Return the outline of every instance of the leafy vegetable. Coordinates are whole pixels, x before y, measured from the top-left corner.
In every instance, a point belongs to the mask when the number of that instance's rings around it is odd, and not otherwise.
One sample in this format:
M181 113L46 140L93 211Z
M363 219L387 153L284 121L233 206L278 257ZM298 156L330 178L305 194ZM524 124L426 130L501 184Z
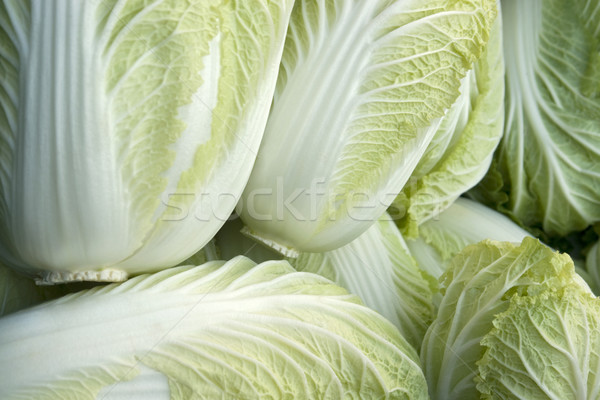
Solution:
M445 271L451 259L468 245L477 243L485 239L512 242L520 242L530 234L524 230L504 215L469 199L459 198L449 208L432 219L422 224L419 228L419 237L407 240L406 243L419 266L437 278Z
M302 253L296 258L285 259L298 271L315 273L333 281L359 297L368 306L383 315L399 329L403 336L415 349L419 349L425 332L433 317L434 307L432 297L436 289L436 283L433 277L418 268L407 247L399 231L386 213L380 220L352 242L338 249L322 253ZM216 236L216 242L223 258L228 260L242 254L256 262L281 259L281 255L257 242L245 237L240 232L243 226L239 218L226 223Z
M496 18L484 53L462 80L459 97L445 115L430 144L418 163L408 182L392 205L401 218L398 222L405 237L417 237L420 223L435 217L454 202L461 195L481 180L487 171L494 151L502 135L504 108L504 64L502 52L502 41L501 18Z
M495 0L451 1L332 1L296 1L291 18L272 108L258 157L238 210L250 234L288 256L295 256L300 252L322 252L341 247L359 236L380 217L408 180L436 132L441 119L460 95L461 80L484 51L496 13Z
M566 255L555 252L535 239L526 237L520 245L504 242L485 241L466 248L453 259L448 270L443 276L441 282L443 297L436 317L426 334L421 351L421 356L430 394L433 399L479 399L479 394L475 386L476 364L483 356L482 339L491 331L497 315L507 310L513 296L532 297L549 290L557 290L570 285L576 285L581 293L591 293L575 272L572 260ZM532 343L524 341L522 352L536 351ZM505 331L504 335L519 335L516 331Z
M493 323L495 328L482 339L482 346L486 349L482 360L478 363L480 376L477 389L484 393L482 399L600 399L600 300L589 294L582 294L580 287L567 286L557 290L549 290L535 296L522 297L514 296L511 300L509 309L498 316Z
M47 271L40 274L48 282L77 280L123 280L130 274L160 270L184 260L206 244L230 214L245 185L261 139L273 93L292 1L198 1L194 2L118 0L88 1L4 1L0 2L0 151L0 258L12 267L31 272Z
M484 399L600 399L600 299L593 296L600 283L600 0L509 0L496 0L0 0L0 399L409 399L455 400Z
M537 0L529 1L507 0L502 2L502 13L504 21L504 56L506 63L506 111L504 136L495 157L496 161L483 184L477 189L477 198L510 214L526 226L540 228L550 235L564 235L584 228L600 219L600 105L600 14L598 1L583 1Z
M242 256L227 263L210 262L199 267L177 267L151 275L136 277L124 283L77 293L23 312L0 319L0 393L3 398L93 399L102 389L117 382L131 380L143 370L154 375L158 382L167 380L172 398L384 398L427 399L427 389L416 353L392 325L374 312L358 303L357 298L318 275L295 272L284 260L257 265ZM154 386L148 384L128 398L145 398Z
M433 288L435 284L433 278L418 268L410 254L399 231L386 214L374 225L352 242L338 249L323 253L303 253L297 258L288 260L299 271L316 273L330 279L360 297L366 305L377 311L396 325L410 344L419 349L426 330L433 318Z

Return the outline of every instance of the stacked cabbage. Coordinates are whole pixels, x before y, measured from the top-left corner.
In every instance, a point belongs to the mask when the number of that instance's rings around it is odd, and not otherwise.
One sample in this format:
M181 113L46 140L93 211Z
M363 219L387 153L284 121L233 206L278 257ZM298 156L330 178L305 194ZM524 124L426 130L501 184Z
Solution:
M600 218L600 1L433 0L0 0L0 263L0 399L212 399L375 398L398 399L600 399L600 301L592 292L600 287L598 229Z

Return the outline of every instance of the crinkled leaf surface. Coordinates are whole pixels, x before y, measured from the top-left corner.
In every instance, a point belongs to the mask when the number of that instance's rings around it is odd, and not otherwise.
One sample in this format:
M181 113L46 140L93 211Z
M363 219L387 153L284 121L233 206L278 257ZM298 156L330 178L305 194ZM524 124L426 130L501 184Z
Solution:
M328 251L345 245L362 233L380 217L405 184L434 135L440 119L458 98L461 80L483 52L496 12L495 0L458 1L428 0L389 1L316 0L295 2L287 36L273 105L258 158L238 210L251 233L287 253Z
M276 81L276 76L292 5L292 0L203 1L155 0L49 1L7 0L0 1L0 256L12 266L56 271L47 280L69 280L69 272L88 272L91 280L97 271L114 271L114 279L124 279L128 273L148 272L177 264L200 249L216 232L234 208L248 177L263 133ZM227 199L213 194L227 193Z
M580 280L575 273L572 260L566 255L555 252L535 239L526 237L520 245L506 242L485 241L475 245L468 246L453 259L441 282L443 297L436 317L426 334L421 351L423 366L432 399L462 400L479 398L474 379L477 373L477 361L481 359L483 352L480 342L492 329L492 323L496 315L508 309L512 295L533 296L551 288L555 289L568 285L579 284ZM579 286L583 293L585 286Z
M491 162L493 153L502 135L504 112L504 62L502 52L502 33L501 18L496 18L490 34L490 38L483 54L463 80L460 90L461 94L444 117L434 137L403 190L394 201L393 206L404 216L398 222L405 237L412 238L418 236L418 226L425 221L435 217L449 206L463 193L472 187L483 178Z
M562 235L585 228L600 219L600 80L600 2L593 0L563 1L559 0L533 1L507 0L502 2L502 13L504 21L504 51L506 66L506 117L504 137L496 154L496 168L490 172L486 181L478 188L479 196L510 214L527 226L540 228L552 235Z
M508 310L499 315L494 321L492 331L484 337L481 343L485 350L483 357L479 364L479 374L477 387L483 394L482 399L526 399L530 400L557 399L589 400L600 398L600 299L581 291L580 287L567 287L556 290L549 290L533 297L514 296Z
M124 283L77 293L0 320L0 396L4 399L93 399L105 386L135 378L146 367L166 378L172 399L222 399L371 398L427 399L427 390L417 354L392 325L375 312L361 305L356 297L319 275L297 272L285 261L266 262L257 266L247 258L239 257L228 262L211 262L198 267L179 267L131 279ZM147 398L151 393L134 393L139 398Z

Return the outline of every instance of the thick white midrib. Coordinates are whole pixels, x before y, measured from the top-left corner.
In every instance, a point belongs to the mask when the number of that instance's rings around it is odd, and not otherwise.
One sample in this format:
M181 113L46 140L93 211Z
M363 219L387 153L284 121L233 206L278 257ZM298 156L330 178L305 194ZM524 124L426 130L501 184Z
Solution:
M520 52L512 57L506 57L507 75L511 82L511 86L519 89L523 99L522 103L526 117L531 121L531 125L537 127L531 133L538 143L540 148L549 148L549 151L543 152L543 158L550 172L549 181L557 183L562 193L570 204L577 204L577 200L574 196L564 176L556 166L561 164L559 159L570 167L576 169L580 168L563 154L552 139L547 129L542 112L546 113L549 119L562 129L569 130L560 119L556 119L541 95L536 84L537 78L537 53L538 49L535 43L540 33L541 27L542 12L538 2L523 2L524 7L538 8L532 11L523 10L518 12L511 8L512 13L508 18L514 18L517 27L524 30L505 30L506 34L510 38L507 42ZM553 207L552 203L557 196L549 196L548 204L544 212L544 221L549 221ZM512 208L516 210L520 209L522 196L518 196ZM576 209L580 215L586 211L580 209ZM538 19L532 22L530 16L532 15ZM520 181L518 186L523 187L524 183ZM522 38L533 38L529 41ZM522 173L518 177L522 181ZM556 104L560 106L560 101ZM549 186L551 191L553 186Z
M368 21L370 11L367 7L375 4L364 3L361 8L357 6L345 12L342 21L338 21L326 32L305 32L306 27L302 27L301 32L305 34L327 35L328 40L323 43L322 47L309 49L307 54L299 54L298 65L292 68L285 88L280 94L278 103L267 126L266 137L279 135L283 132L288 132L286 136L295 136L303 139L299 147L313 150L308 152L295 151L288 160L289 165L297 165L301 162L322 167L319 178L328 176L333 168L336 157L332 154L338 154L343 144L341 138L343 122L348 120L350 113L351 93L354 85L359 84L357 77L361 66L355 61L364 55L366 47L365 27ZM326 148L328 153L333 155L325 160L319 157ZM313 164L305 162L306 158L314 160ZM315 133L324 133L322 137Z
M12 373L0 376L0 387L24 384L20 379L36 382L50 376L51 371L58 371L60 367L56 362L74 351L78 352L77 360L71 360L68 364L69 370L110 363L117 357L131 356L131 363L134 356L152 349L172 335L180 336L191 329L199 333L211 325L227 319L244 309L249 310L264 299L245 299L241 301L211 299L211 295L185 294L176 296L172 293L153 293L149 289L147 292L118 295L91 296L86 299L80 298L76 300L77 306L68 302L21 314L5 320L0 333L0 366L13 365ZM28 357L35 357L35 365L29 364ZM84 309L85 313L77 312Z
M519 165L524 165L524 148L522 136L525 118L532 118L541 121L535 100L531 95L531 91L534 90L532 82L535 82L534 67L537 47L533 41L537 40L541 22L541 7L538 0L523 1L513 0L505 2L502 9L504 19L512 23L506 23L503 31L504 37L504 45L506 76L508 86L512 88L510 104L517 104L515 111L521 114L521 118L516 117L516 122L520 125L515 132L519 140L518 153ZM514 211L522 208L521 201L525 196L517 196L514 203L511 207ZM520 173L515 186L527 190L524 180L524 174ZM540 139L534 131L533 135L538 142ZM528 29L531 36L524 35ZM532 16L537 19L531 21Z
M39 78L43 68L41 60L48 59L54 61L48 51L52 49L52 36L48 25L36 10L32 9L31 26L29 37L30 50L29 55L20 65L21 83L20 91L22 95L19 107L21 111L19 115L19 131L16 136L17 149L20 153L16 157L18 163L15 174L17 178L13 180L12 201L15 209L11 227L16 234L15 242L27 244L29 239L25 232L29 230L36 230L40 228L29 226L27 218L30 208L34 213L38 208L34 199L29 199L28 193L34 191L30 177L38 173L37 169L22 162L28 158L42 162L49 157L41 153L40 149L45 147L50 155L56 150L52 143L48 143L48 135L40 134L46 129L52 129L53 121L49 121L49 108L53 105L52 88L48 89L49 83ZM50 190L46 190L49 183L43 180L36 189L48 196L50 201L56 201L53 195L54 187ZM52 19L54 9L50 8L43 11L50 14L47 18ZM26 256L29 249L18 249L22 256ZM30 116L35 114L36 118L31 120ZM55 214L61 214L60 210L55 210ZM60 225L55 228L60 231L62 227ZM45 72L51 71L48 65ZM47 40L38 40L39 36ZM44 57L44 53L50 57Z
M357 239L344 247L326 253L325 257L330 257L332 266L336 269L339 283L353 293L359 296L367 305L383 315L397 326L402 325L397 314L404 314L404 310L392 303L398 302L398 297L391 272L392 265L386 249L382 241L385 240L379 232L377 222Z
M485 207L480 204L464 198L459 197L454 204L443 213L437 223L445 225L444 230L450 231L453 227L460 226L466 221L474 221L478 219L489 222L482 224L476 223L472 224L468 224L466 229L456 229L454 235L459 237L463 237L470 243L476 243L487 238L500 241L521 242L524 237L531 237L531 235L505 216ZM492 238L489 237L490 227L494 227L495 232Z
M511 281L505 283L502 289L489 298L485 302L478 305L475 315L471 315L462 327L456 322L457 311L461 310L465 302L469 303L469 290L477 287L477 284L470 280L455 287L450 286L446 294L451 299L455 295L449 292L451 288L453 292L460 292L457 301L449 305L454 311L450 328L444 340L439 338L437 334L434 339L444 341L444 349L441 363L438 370L437 391L438 399L452 392L452 380L456 372L461 373L461 369L468 368L470 376L476 372L466 362L473 360L463 360L462 355L464 350L472 347L466 343L473 341L473 336L477 337L479 335L472 335L473 330L472 325L485 317L490 317L491 311L508 307L507 304L498 303L508 288L514 287L519 280L527 271L525 270ZM494 267L504 261L511 254L506 254L484 268L481 273L495 272ZM447 305L443 303L439 306L440 313L446 311ZM502 276L496 273L496 278L487 284L492 284ZM453 277L455 282L461 282L461 275ZM439 372L453 371L442 376ZM462 268L460 274L466 273L466 269Z
M261 310L272 310L276 313L268 318L276 324L299 324L320 330L317 326L285 317L278 317L276 311L289 308L326 310L337 314L340 300L331 299L336 303L324 305L320 295L294 295L278 294L259 296L255 293L249 297L242 296L236 291L211 294L201 293L194 294L156 293L150 288L141 292L115 294L91 295L86 298L79 298L13 315L0 321L0 365L11 365L12 369L8 373L0 375L0 388L8 391L52 379L61 372L75 371L88 367L114 364L114 359L119 359L125 364L135 365L135 357L160 349L162 343L172 343L192 334L201 337L203 332L244 315L243 320L257 324L264 320L265 316ZM353 304L342 302L352 309ZM76 352L77 357L68 357Z
M18 227L17 231L27 235L30 256L24 258L31 260L42 254L41 261L50 267L83 269L98 265L99 259L109 263L119 260L128 243L127 206L116 166L115 150L103 86L103 67L99 56L103 50L96 46L96 32L93 26L95 9L86 3L58 0L54 2L38 2L32 6L31 57L25 74L27 78L23 113L38 116L35 122L28 121L26 114L21 129L21 159L27 160L28 165L22 165L20 181L25 183L22 193L45 193L46 201L28 196L21 208L29 215L24 215L16 221L29 221L27 227ZM47 236L40 234L51 225L57 235ZM54 249L56 245L63 246L59 253ZM111 237L109 232L118 234Z
M542 335L547 342L553 347L554 347L566 357L571 367L572 378L575 384L574 390L579 400L587 400L587 389L586 384L587 378L587 374L584 373L588 364L585 359L589 352L584 353L584 358L583 362L580 366L578 356L577 345L573 343L571 332L568 328L568 324L563 317L559 315L560 323L561 328L567 343L567 348L562 350L554 344L554 341L549 337L543 334ZM579 302L580 308L585 309L585 307ZM586 319L585 324L587 326L587 317ZM586 328L585 332L589 332Z
M53 86L47 98L40 97L40 103L48 101L51 109L48 111L53 121L39 121L53 124L53 128L47 127L53 131L50 152L55 157L57 178L55 185L58 199L56 206L60 221L66 220L70 211L62 199L61 193L69 193L69 179L67 171L70 169L64 157L61 157L61 153L66 150L66 154L75 154L78 150L73 135L62 140L60 132L70 126L75 127L81 114L76 108L77 104L72 88L64 88L67 81L65 56L67 52L78 54L76 46L72 47L65 51L65 47L74 44L67 38L69 29L74 27L84 10L80 7L75 6L72 13L66 10L59 0L54 5L49 2L44 2L44 9L40 11L45 16L42 23L43 35L50 43L46 42L44 52L46 56L39 60L39 64L43 64L42 59L50 60L51 65L43 66L42 69L47 68L52 75L51 80L43 83ZM73 217L71 229L77 230L77 236L81 237L80 225L82 221ZM81 82L81 70L69 71L77 75L76 81ZM43 135L44 126L37 125L41 130L36 133ZM85 104L87 99L84 95L83 98L77 99ZM78 206L80 202L74 202L74 206ZM42 109L44 105L40 104L38 109ZM72 170L77 166L71 165ZM58 231L63 227L57 226ZM71 195L77 196L77 192ZM85 134L80 136L84 138ZM35 40L39 38L31 38Z

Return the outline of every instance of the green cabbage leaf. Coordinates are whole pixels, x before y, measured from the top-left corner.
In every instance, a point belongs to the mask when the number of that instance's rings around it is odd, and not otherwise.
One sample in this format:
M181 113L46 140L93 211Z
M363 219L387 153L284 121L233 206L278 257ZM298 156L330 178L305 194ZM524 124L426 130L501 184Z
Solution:
M295 2L285 44L274 100L257 160L237 210L247 226L247 233L289 256L295 256L302 252L322 252L338 248L352 241L376 222L405 185L433 138L442 118L459 97L462 79L484 52L497 11L494 0L445 1L437 0L387 1L316 0Z
M500 314L508 310L515 297L530 298L549 291L558 291L567 286L576 286L580 296L591 296L591 290L575 272L573 263L568 255L555 252L535 239L528 237L519 244L505 242L485 241L467 247L454 258L441 281L442 298L437 315L427 332L420 353L431 399L463 400L480 399L480 394L476 388L477 364L483 357L482 339L492 331L494 322ZM516 330L507 330L501 334L506 336L515 335L522 339L520 353L525 358L529 352L538 352L535 342L530 342ZM507 379L522 380L523 377L510 375L506 369ZM529 371L530 377L543 372L535 370ZM588 332L590 336L599 335L590 328ZM573 324L585 324L578 318ZM557 324L553 329L562 329Z
M345 398L374 398L427 399L427 388L416 352L402 337L394 326L375 312L361 305L359 299L319 275L297 272L285 261L266 262L258 265L243 256L227 262L210 262L198 267L176 267L153 274L136 277L125 282L76 293L0 319L0 397L4 399L91 399L133 388L138 388L126 398L149 398L163 392L173 399L242 398L246 399Z
M421 224L418 237L406 240L407 245L420 268L426 271L436 278L440 277L446 269L451 259L468 245L477 243L486 239L510 242L520 242L526 237L531 235L504 215L477 202L460 197L450 207L435 217Z
M301 253L298 258L288 259L291 265L300 271L316 273L330 279L360 297L367 306L379 312L396 326L411 345L419 349L426 331L433 318L434 309L433 296L436 290L436 283L433 278L418 268L394 222L386 214L359 237L343 247L325 253Z
M556 0L506 0L502 2L504 56L506 67L506 88L504 136L495 155L493 167L474 193L477 199L506 212L525 226L543 231L550 236L563 236L569 233L582 230L600 220L600 95L600 2L591 0L566 1Z
M599 241L592 245L587 254L585 260L585 268L591 281L594 282L592 286L599 290L600 290L600 241Z
M0 244L0 259L7 265L39 276L45 282L92 280L121 281L131 275L173 267L199 250L211 239L233 210L249 177L266 124L293 0L205 1L139 0L61 1L4 0L0 2Z
M496 18L490 33L490 38L483 54L463 79L460 89L461 94L443 118L433 138L402 191L392 204L399 225L405 238L417 237L420 224L435 217L446 209L462 194L477 184L485 175L490 165L493 154L503 133L504 119L504 63L502 49L502 29L501 18Z
M479 374L477 388L483 394L481 399L563 399L584 400L600 398L600 299L588 293L583 294L579 286L567 286L556 290L548 290L538 295L525 297L515 296L511 299L509 309L497 316L493 323L494 327L483 339L481 343L486 352L478 363Z

